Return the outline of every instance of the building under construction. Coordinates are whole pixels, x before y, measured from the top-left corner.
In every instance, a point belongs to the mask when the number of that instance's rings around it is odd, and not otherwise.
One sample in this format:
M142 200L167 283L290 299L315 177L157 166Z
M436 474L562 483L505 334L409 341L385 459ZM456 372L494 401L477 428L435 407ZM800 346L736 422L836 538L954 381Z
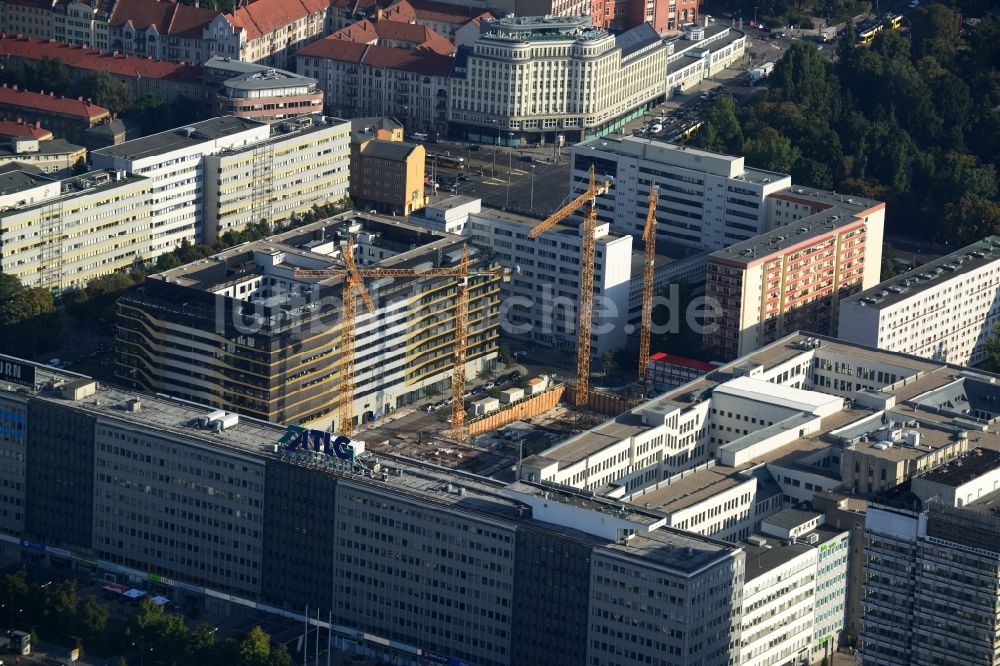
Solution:
M455 356L455 326L459 280L449 276L371 277L374 268L431 270L460 265L464 239L391 219L352 212L230 249L206 259L151 277L119 300L117 377L126 383L275 422L331 428L339 405L343 338L342 306L347 267L342 254L350 238L355 265L367 275L365 287L375 304L375 310L359 309L355 321L352 421L359 425L436 392L448 394ZM479 272L469 279L464 371L468 378L496 363L499 328L500 276ZM490 266L489 258L470 247L469 267L474 270ZM343 271L344 277L301 277L304 271Z

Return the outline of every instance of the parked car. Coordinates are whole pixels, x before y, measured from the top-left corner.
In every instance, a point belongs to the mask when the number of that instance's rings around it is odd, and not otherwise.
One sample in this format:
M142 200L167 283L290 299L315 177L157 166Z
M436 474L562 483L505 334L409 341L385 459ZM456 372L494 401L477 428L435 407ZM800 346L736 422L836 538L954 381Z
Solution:
M495 382L491 381L484 385L484 389L488 390L493 389L495 386Z
M534 162L534 158L530 155L523 155L519 157L519 160L525 162L530 163Z

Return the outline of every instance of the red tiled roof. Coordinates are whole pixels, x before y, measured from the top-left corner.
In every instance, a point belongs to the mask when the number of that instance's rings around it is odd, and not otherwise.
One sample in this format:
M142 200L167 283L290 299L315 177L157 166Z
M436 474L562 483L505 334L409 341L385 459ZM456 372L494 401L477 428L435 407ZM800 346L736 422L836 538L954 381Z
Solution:
M20 120L0 120L0 136L9 137L28 137L43 140L52 139L52 133L36 124L26 123Z
M415 45L416 50L429 51L443 55L451 55L456 51L454 47L447 39L425 26L384 19L376 22L365 19L334 33L331 38L359 43L378 44L382 41L402 42Z
M129 22L139 31L153 25L161 35L201 37L201 29L222 12L171 2L162 2L158 0L116 0L110 21L111 25L119 26Z
M476 8L428 0L399 0L398 4L409 4L417 19L422 20L433 21L458 25L463 25L476 18L493 17L493 13Z
M234 27L246 29L247 35L247 40L251 41L308 16L327 10L328 4L323 0L256 0L236 10L226 17Z
M452 57L430 51L361 44L336 38L331 36L313 43L298 51L297 55L363 64L378 68L403 70L430 76L447 76L450 72L454 61Z
M0 87L0 105L6 105L38 110L69 116L73 116L95 120L109 115L109 111L103 107L77 99L65 98L39 92L32 92L10 87L5 84Z
M51 59L60 59L68 68L102 71L128 78L150 78L192 83L200 83L202 67L181 63L176 63L132 56L116 55L56 42L4 36L0 36L0 56L37 60L47 57Z

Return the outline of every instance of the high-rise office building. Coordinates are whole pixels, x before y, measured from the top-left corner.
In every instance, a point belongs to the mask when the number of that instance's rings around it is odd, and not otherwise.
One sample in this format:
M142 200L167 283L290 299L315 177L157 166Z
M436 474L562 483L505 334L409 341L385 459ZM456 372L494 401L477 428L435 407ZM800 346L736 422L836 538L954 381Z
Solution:
M180 604L198 604L217 612L280 612L302 619L307 606L324 621L332 614L334 645L353 647L360 632L367 634L366 645L399 664L424 660L451 664L591 666L642 663L670 666L731 664L737 657L744 556L741 546L665 527L659 513L551 485L519 482L507 484L392 455L371 455L360 441L327 445L324 432L302 432L182 401L125 390L5 357L0 362L0 452L11 464L0 467L0 553L33 562L48 563L122 581L137 581Z

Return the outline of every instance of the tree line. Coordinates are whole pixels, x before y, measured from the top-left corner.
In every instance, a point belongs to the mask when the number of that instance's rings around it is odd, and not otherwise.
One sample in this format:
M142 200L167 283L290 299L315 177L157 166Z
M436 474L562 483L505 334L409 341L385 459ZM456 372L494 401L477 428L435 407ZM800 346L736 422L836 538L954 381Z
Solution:
M123 116L139 124L145 134L157 133L188 124L199 119L204 105L199 101L181 96L170 102L165 102L157 96L147 93L136 99L130 87L106 71L96 71L81 75L72 73L61 60L44 57L36 62L23 61L18 66L0 68L0 82L18 86L29 91L51 93L64 97L89 99L95 104L108 109L111 113Z
M208 666L291 666L291 656L283 644L272 645L269 635L258 626L251 629L241 642L233 638L216 641L216 629L204 623L189 627L181 615L169 611L145 596L125 621L113 617L106 604L91 596L80 597L75 578L43 584L29 583L23 570L0 579L0 621L15 629L30 630L32 643L36 649L40 639L73 649L81 648L84 654L92 653L107 656L123 654L137 657L136 662L148 660L158 664L200 664ZM117 663L121 666L128 666L123 655Z
M795 182L887 201L887 229L938 241L966 243L1000 231L1000 203L996 170L1000 152L1000 17L986 16L968 34L961 31L955 15L964 8L953 3L931 3L910 14L912 28L907 35L895 30L881 30L869 47L858 47L852 24L845 30L837 47L836 64L825 58L813 44L796 41L776 65L767 91L755 96L749 104L737 108L732 96L720 96L704 106L704 124L693 143L708 149L744 155L749 166L789 173Z

